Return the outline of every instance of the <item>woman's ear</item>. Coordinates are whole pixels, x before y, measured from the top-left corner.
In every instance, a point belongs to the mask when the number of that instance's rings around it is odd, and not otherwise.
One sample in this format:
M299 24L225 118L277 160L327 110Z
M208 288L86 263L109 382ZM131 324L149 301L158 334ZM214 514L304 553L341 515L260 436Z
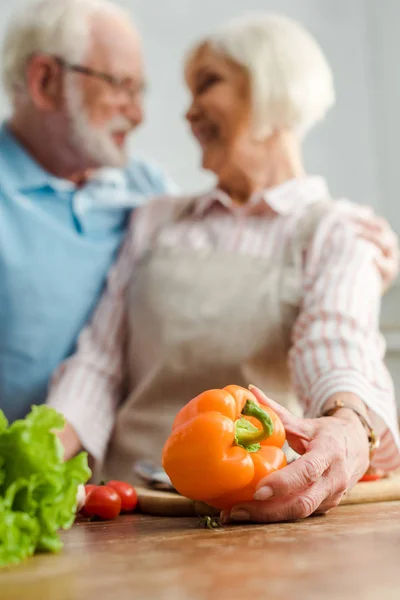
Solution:
M27 66L26 73L27 85L31 99L35 105L39 110L51 112L58 109L62 100L62 76L61 67L54 58L44 55L37 55L32 58Z

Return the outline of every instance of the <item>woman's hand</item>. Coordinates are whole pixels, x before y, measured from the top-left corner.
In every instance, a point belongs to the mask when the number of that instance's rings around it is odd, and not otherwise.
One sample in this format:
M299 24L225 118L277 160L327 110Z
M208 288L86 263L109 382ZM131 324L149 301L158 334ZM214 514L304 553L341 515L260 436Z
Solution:
M228 513L222 513L222 522L237 521L274 522L301 519L316 513L323 513L338 505L343 495L362 477L369 465L369 446L367 434L360 420L354 412L348 409L340 409L334 416L315 419L297 418L278 404L267 398L259 389L251 387L251 390L262 404L269 406L279 415L286 429L288 444L302 456L281 470L271 474L259 482L253 502L235 507Z
M375 215L372 210L366 206L361 216L358 206L358 213L353 214L357 223L359 236L374 244L378 248L379 253L376 259L376 264L382 278L382 288L384 294L387 291L399 273L400 263L399 241L397 236L391 228L386 220Z

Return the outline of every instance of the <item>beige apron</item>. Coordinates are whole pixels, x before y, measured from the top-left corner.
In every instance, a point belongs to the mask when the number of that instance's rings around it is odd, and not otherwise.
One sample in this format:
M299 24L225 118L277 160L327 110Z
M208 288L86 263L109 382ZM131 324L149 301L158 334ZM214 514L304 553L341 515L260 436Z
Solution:
M311 204L305 215L299 221L292 242L274 259L207 250L194 250L180 247L170 248L162 244L162 232L169 224L164 225L135 269L128 294L129 310L129 346L128 350L129 386L127 398L120 408L104 466L104 475L134 481L133 464L137 459L147 458L160 465L162 448L170 432L174 416L189 400L205 390L235 384L247 387L250 383L258 386L270 396L298 414L299 407L291 387L287 360L291 342L291 331L299 310L302 297L303 253L320 219L333 205L328 199ZM174 215L174 219L182 218L192 209L190 203L183 211Z

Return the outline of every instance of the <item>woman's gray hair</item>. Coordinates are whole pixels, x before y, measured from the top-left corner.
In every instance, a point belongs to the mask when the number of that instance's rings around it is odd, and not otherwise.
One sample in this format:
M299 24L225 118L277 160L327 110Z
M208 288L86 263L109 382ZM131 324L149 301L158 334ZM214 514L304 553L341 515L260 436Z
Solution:
M7 31L3 48L3 80L6 91L12 99L17 94L26 93L26 68L30 58L36 53L42 53L55 55L69 62L78 62L84 59L90 42L90 31L89 18L95 14L109 13L129 18L124 10L107 0L33 0L26 5L14 17Z
M298 23L282 16L268 13L262 13L235 19L200 41L192 51L188 58L188 62L204 44L212 50L229 58L246 69L249 75L251 84L255 133L260 139L269 135L275 130L288 129L297 131L303 137L315 123L324 118L328 110L334 105L335 96L332 72L320 47L311 35Z

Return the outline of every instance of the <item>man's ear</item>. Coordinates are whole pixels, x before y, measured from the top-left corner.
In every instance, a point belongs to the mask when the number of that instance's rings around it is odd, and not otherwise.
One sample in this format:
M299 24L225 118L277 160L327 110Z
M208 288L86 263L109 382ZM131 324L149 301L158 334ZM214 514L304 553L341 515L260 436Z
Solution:
M35 105L39 110L52 112L58 109L62 100L62 68L53 57L38 54L32 57L27 66L26 72L27 84L30 96Z

